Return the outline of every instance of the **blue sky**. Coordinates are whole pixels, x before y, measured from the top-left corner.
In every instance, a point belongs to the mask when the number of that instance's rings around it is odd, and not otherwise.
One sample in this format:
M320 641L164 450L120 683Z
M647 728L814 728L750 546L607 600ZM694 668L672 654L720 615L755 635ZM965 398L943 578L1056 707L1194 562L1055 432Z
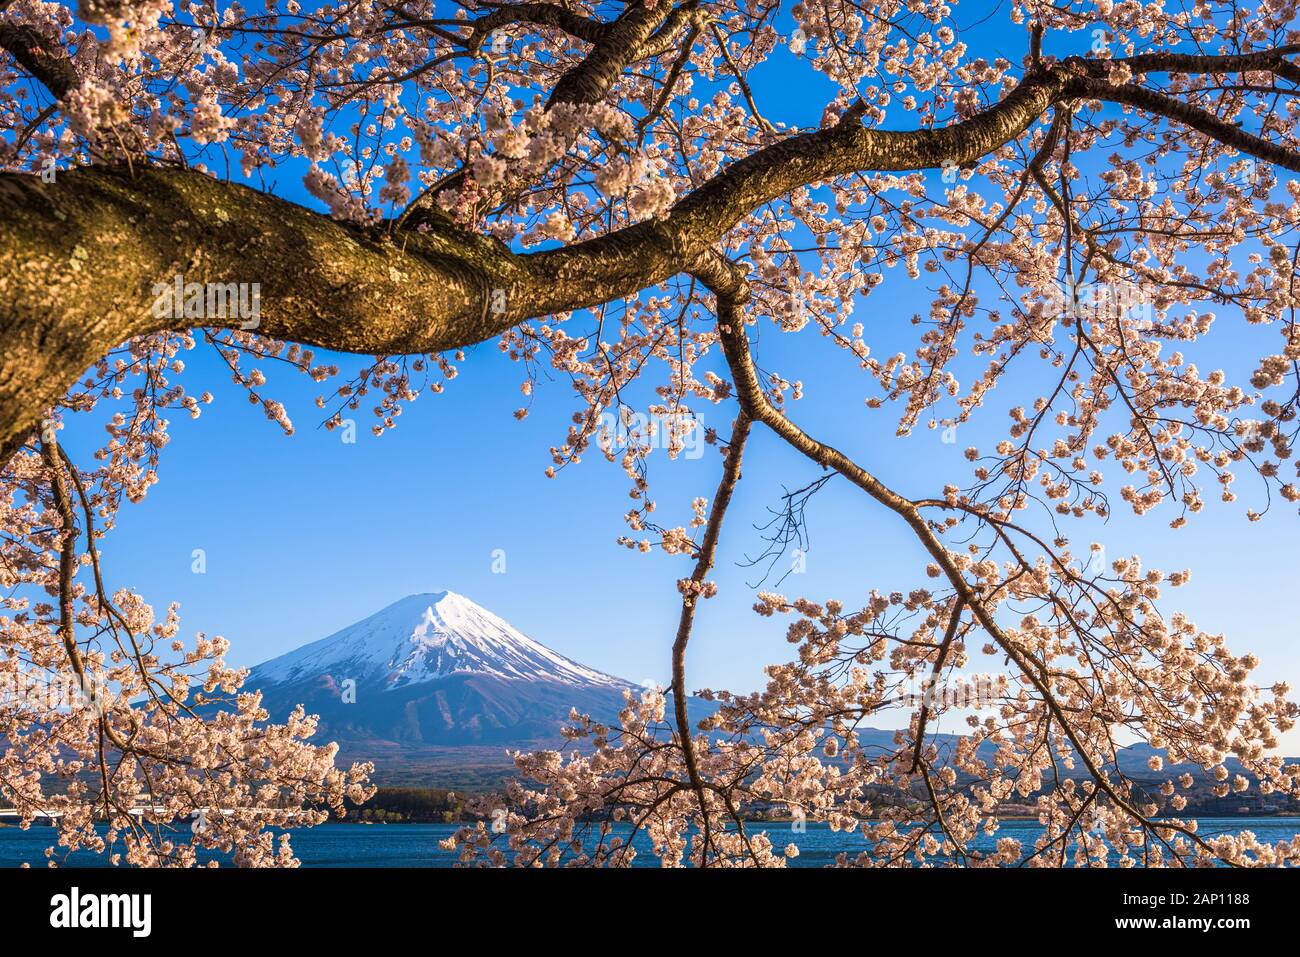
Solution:
M489 344L472 351L444 395L423 397L406 409L396 430L375 439L359 414L356 444L316 427L315 387L293 375L273 378L298 427L290 438L228 387L198 421L176 418L158 484L142 504L126 507L104 549L112 581L138 589L157 605L179 600L185 630L222 634L232 641L234 663L253 664L330 633L412 592L453 589L488 607L537 639L579 661L637 681L664 680L679 607L674 582L690 570L684 559L630 552L615 545L628 504L626 476L597 454L547 480L548 448L562 437L574 401L559 381L541 389L528 420L515 421L520 371ZM1295 514L1281 507L1253 525L1235 508L1212 503L1188 527L1174 533L1160 512L1140 520L1119 512L1107 523L1080 521L1075 542L1102 541L1110 556L1138 551L1150 565L1194 570L1191 584L1169 594L1167 607L1185 610L1206 630L1228 632L1233 649L1261 655L1260 683L1300 679L1294 640L1300 605L1294 584ZM801 487L820 472L760 428L747 449L744 473L719 554L719 596L702 606L689 659L692 686L749 690L761 682L763 664L788 659L783 622L750 612L757 571L740 563L764 547L757 529L785 487ZM819 599L863 600L871 588L907 590L923 583L924 554L901 522L842 481L833 481L812 501L807 572L789 577L780 590ZM968 474L960 449L929 430L895 440L889 411L871 412L862 405L863 383L850 370L810 382L809 396L795 407L807 430L869 463L881 477L909 495L927 494L949 477ZM695 461L656 452L651 459L651 486L666 523L684 521L691 497L713 494L720 462L712 452ZM844 357L816 339L783 337L782 369L844 361ZM196 350L185 376L193 383L222 381L214 359ZM725 429L731 409L705 409L705 422ZM205 551L206 573L192 573L192 553ZM492 572L497 548L505 551L505 574Z
M233 662L251 665L328 634L410 593L451 589L465 594L544 643L586 664L637 681L665 680L679 606L674 581L690 571L685 559L635 553L615 545L629 501L624 473L596 454L547 481L548 448L561 442L576 401L560 378L542 385L526 421L515 421L522 371L489 343L472 349L443 395L425 395L406 409L396 430L375 439L363 404L354 445L316 426L323 416L311 403L320 386L268 367L268 395L286 402L298 432L289 438L244 399L206 346L187 355L186 384L195 393L211 388L218 398L196 422L177 414L157 485L142 504L125 507L103 549L111 583L136 588L158 607L179 600L185 632L217 633L231 639ZM1283 678L1300 686L1296 633L1300 596L1294 584L1297 515L1279 506L1257 524L1246 522L1243 506L1212 503L1182 531L1169 531L1166 509L1140 520L1119 511L1109 522L1074 522L1074 543L1103 542L1109 556L1139 552L1150 565L1193 568L1192 584L1167 596L1166 608L1186 610L1205 630L1227 632L1234 651L1260 654L1260 684ZM935 430L896 440L897 409L871 411L862 404L871 384L844 354L811 333L781 336L769 327L757 347L759 363L805 382L808 396L791 411L808 431L848 452L907 495L936 494L945 481L965 482L970 474L960 450L1005 422L1005 409L1027 398L1002 390L956 444L944 444ZM745 469L719 553L719 596L703 605L688 659L691 686L749 691L761 682L763 665L790 657L782 619L762 619L751 612L758 571L739 564L764 547L758 530L783 492L816 478L818 469L759 428L747 449ZM811 539L806 575L790 577L780 590L817 599L864 600L871 589L904 590L923 584L924 553L900 521L839 480L815 497L808 514ZM925 285L890 280L859 312L875 355L886 355L915 341L910 316L929 304ZM711 450L700 460L651 457L651 487L666 525L685 524L693 496L712 496L721 462ZM827 83L784 83L779 68L756 77L756 95L768 116L814 126L832 94ZM1234 336L1225 329L1212 339L1215 361L1240 371L1260 353L1263 335ZM97 422L70 422L67 442L84 453L100 435ZM725 433L734 405L704 409L705 423ZM280 192L301 201L303 192L282 172ZM992 49L1007 56L1012 44L985 25L982 37L1000 36ZM204 549L206 573L192 573L192 550ZM505 552L506 574L491 570L496 549ZM1287 752L1300 755L1300 732L1285 741ZM1243 500L1258 490L1242 479Z

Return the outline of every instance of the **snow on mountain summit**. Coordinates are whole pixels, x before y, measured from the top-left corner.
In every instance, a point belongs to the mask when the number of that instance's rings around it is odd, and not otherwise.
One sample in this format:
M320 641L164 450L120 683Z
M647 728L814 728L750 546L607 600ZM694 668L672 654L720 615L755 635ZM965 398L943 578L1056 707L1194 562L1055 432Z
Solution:
M257 666L253 672L259 682L276 683L311 679L325 674L358 680L378 681L393 689L435 680L456 674L480 674L508 680L548 681L577 686L630 687L628 682L586 667L543 646L466 597L450 591L409 596L340 631Z

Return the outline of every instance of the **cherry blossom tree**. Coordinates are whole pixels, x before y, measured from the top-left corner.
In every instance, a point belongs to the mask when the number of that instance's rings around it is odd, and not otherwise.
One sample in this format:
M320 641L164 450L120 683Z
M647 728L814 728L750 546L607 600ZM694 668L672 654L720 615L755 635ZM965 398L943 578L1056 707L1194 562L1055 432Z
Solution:
M197 415L212 396L184 381L184 353L215 348L246 397L292 432L258 365L285 364L325 384L339 372L313 348L372 356L359 376L320 395L326 425L372 402L377 433L394 427L404 405L455 375L463 346L493 340L520 365L527 396L545 367L571 381L579 407L550 455L552 477L593 450L627 472L635 502L622 545L682 556L680 625L672 645L672 693L630 699L616 727L573 715L574 749L521 756L503 827L469 826L450 842L469 862L628 865L630 828L645 832L664 864L779 866L799 850L749 819L767 808L867 837L845 864L1295 864L1300 843L1261 844L1251 833L1206 838L1181 811L1193 775L1181 772L1152 787L1121 772L1116 751L1133 740L1207 774L1222 795L1247 788L1296 795L1300 778L1273 750L1298 713L1284 684L1254 685L1256 661L1163 603L1189 577L1126 556L1102 563L1070 527L1119 507L1181 528L1214 496L1233 504L1238 473L1253 481L1244 519L1300 498L1291 460L1300 390L1295 278L1300 210L1296 2L1017 0L1004 8L930 0L411 2L224 2L0 0L0 441L3 445L3 670L15 681L31 668L75 677L80 707L4 705L0 792L27 816L59 810L65 846L125 846L133 863L192 863L200 847L236 849L250 863L293 863L267 827L307 823L365 788L365 768L338 771L304 715L273 726L214 638L183 646L174 610L158 620L141 595L104 588L97 543L156 480L171 413ZM748 442L782 442L825 470L820 481L787 499L776 554L799 532L802 504L827 480L851 483L868 509L909 529L930 587L843 597L758 594L756 613L786 618L797 653L752 694L702 691L718 708L692 726L686 656ZM772 367L784 336L816 336L832 367L860 380L869 415L896 417L899 435L1011 416L993 446L967 449L968 471L899 488L803 429L797 407L806 387ZM731 428L708 432L722 477L679 526L659 525L644 468L652 437L608 434L633 380L652 383L673 452L702 409ZM1006 662L1011 678L947 753L933 731L951 701L908 692L989 658ZM158 308L172 281L260 285L254 317L202 301ZM771 78L827 92L815 127L783 120L762 95ZM1259 361L1244 382L1192 362L1217 335L1251 342ZM1044 829L1032 847L1002 836L992 853L977 850L1012 800L1034 804ZM74 463L57 439L66 419L107 416L107 438L92 462ZM903 706L911 719L882 754L857 733L877 713ZM872 353L882 323L916 330L910 352ZM203 808L222 808L180 843L160 826ZM313 200L295 204L267 184L289 175ZM1003 20L991 50L987 18Z

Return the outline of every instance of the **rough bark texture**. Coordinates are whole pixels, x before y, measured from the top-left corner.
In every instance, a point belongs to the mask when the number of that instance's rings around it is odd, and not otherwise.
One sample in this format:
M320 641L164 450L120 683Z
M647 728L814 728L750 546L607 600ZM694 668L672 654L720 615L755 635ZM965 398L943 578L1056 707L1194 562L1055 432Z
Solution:
M47 40L36 30L28 26L17 26L7 23L0 23L0 47L10 52L19 65L42 81L56 98L62 98L76 84L76 72L71 60L59 51L51 51ZM0 4L0 10L5 9L6 4Z
M0 176L1 237L0 297L0 441L6 456L80 373L122 340L179 324L153 315L153 286L183 272L187 281L261 283L262 333L350 351L454 347L492 334L482 283L508 287L518 269L503 248L489 240L460 236L454 241L415 235L401 236L407 251L275 198L191 172L152 169L130 177L125 171L85 169L65 174L49 186L32 176Z

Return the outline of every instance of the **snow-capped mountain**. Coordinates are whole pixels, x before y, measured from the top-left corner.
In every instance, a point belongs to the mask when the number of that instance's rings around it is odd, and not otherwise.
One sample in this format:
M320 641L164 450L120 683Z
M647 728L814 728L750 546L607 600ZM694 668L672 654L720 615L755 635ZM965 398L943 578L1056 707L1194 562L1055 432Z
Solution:
M334 634L258 666L257 673L264 682L279 683L328 673L348 676L355 680L378 679L390 690L460 674L484 675L508 680L547 681L577 686L625 689L630 683L587 667L546 648L469 599L452 591L409 596Z
M260 688L272 717L281 721L300 703L321 719L316 742L338 741L341 761L373 761L380 783L464 787L495 787L513 768L507 751L561 747L560 729L573 709L612 724L625 703L624 691L640 694L643 688L574 661L538 643L496 615L455 592L411 595L352 625L254 668L245 687ZM1118 752L1119 767L1136 778L1146 777L1152 748L1136 744ZM864 745L884 749L899 746L898 731L861 727L856 730ZM936 735L941 761L956 747L956 736ZM694 722L715 707L694 697L688 703ZM981 756L992 761L994 745L981 745Z
M500 773L509 768L506 750L560 746L560 730L572 709L611 723L625 704L624 692L641 693L641 687L588 667L547 648L464 596L447 591L409 596L356 623L253 668L245 687L261 689L272 717L281 721L299 702L321 719L316 741L338 741L343 759L375 761L381 780L433 783L447 769L470 765Z

